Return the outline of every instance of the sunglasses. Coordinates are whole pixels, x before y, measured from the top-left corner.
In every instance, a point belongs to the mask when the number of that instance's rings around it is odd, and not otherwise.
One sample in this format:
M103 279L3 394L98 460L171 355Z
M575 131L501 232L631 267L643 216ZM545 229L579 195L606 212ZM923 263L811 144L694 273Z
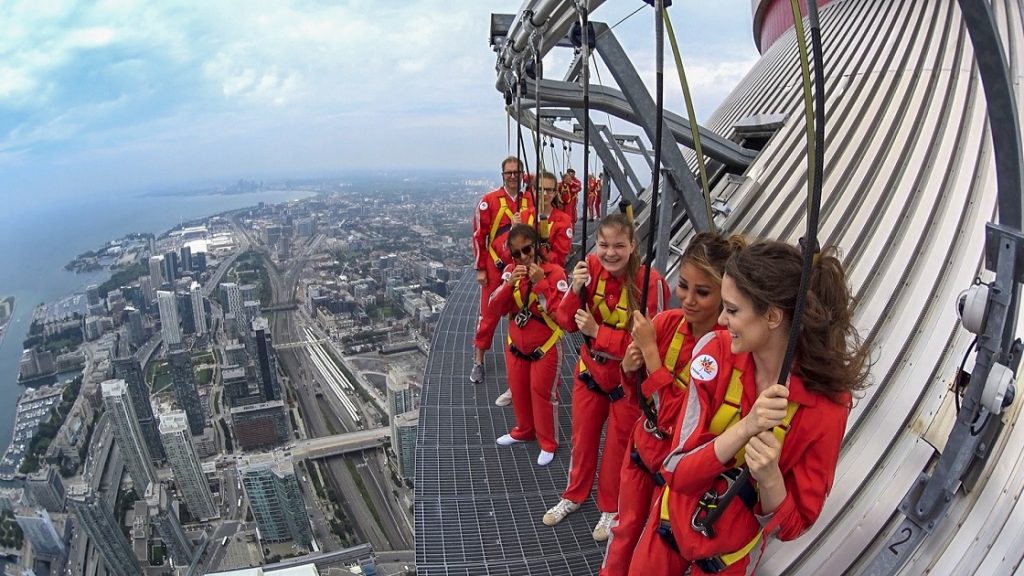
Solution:
M509 251L511 255L514 259L518 259L524 256L530 256L533 252L534 248L534 244L528 244L519 249L514 249L510 247Z

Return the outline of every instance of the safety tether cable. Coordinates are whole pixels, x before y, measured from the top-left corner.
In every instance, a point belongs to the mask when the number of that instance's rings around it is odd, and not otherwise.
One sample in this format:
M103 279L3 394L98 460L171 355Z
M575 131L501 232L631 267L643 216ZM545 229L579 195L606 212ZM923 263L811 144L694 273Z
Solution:
M707 174L705 158L703 154L699 126L696 117L681 55L667 9L664 13L664 20L675 61L692 134L700 181L702 187L708 225L711 232L716 230L711 202L711 194Z
M660 173L663 130L664 100L664 0L655 0L655 116L654 157L652 171L652 191L650 207L648 214L648 242L640 303L638 308L642 314L646 315L652 269L655 255L655 238L657 234ZM643 370L638 369L635 375L635 386L638 403L648 422L654 425L657 432L657 414L642 392Z

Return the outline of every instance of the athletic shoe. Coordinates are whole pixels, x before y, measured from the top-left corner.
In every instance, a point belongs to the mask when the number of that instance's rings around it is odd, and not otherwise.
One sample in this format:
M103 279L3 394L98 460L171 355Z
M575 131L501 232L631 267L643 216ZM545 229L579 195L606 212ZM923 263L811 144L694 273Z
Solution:
M549 526L553 526L559 523L569 514L579 509L580 505L569 500L562 498L560 502L546 512L543 518L543 523Z
M603 512L602 513L601 517L595 527L592 535L595 540L599 542L607 541L611 533L611 529L617 518L617 513Z
M513 437L509 434L506 434L496 439L496 443L501 446L510 446L514 444L524 442L524 440L517 439Z
M537 460L537 464L540 466L545 466L551 463L554 457L554 453L542 450L539 454Z
M469 376L469 380L474 383L482 383L484 378L484 367L482 363L474 363Z
M495 401L495 404L502 407L510 405L512 402L512 393L510 389L505 389L507 390L497 397Z

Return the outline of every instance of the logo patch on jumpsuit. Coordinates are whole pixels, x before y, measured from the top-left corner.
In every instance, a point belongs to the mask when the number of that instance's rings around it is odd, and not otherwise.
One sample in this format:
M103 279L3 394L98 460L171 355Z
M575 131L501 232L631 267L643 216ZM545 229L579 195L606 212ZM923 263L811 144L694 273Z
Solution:
M487 202L486 201L482 201L479 206L479 208L482 212L483 211L487 210L488 206Z
M707 354L703 354L692 360L691 366L691 377L700 380L711 380L718 374L718 365L716 360L711 356Z

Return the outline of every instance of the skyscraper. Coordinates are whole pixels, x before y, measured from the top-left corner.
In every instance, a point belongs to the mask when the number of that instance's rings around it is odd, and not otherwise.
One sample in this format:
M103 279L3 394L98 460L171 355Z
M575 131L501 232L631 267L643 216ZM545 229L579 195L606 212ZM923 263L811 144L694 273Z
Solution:
M239 446L244 450L272 447L287 442L291 437L287 408L281 400L252 404L235 407L230 410L231 419L235 437Z
M141 497L149 484L158 481L157 476L130 397L125 380L107 380L101 384L103 401L112 423L114 435L128 471L133 480L135 494Z
M191 295L187 292L178 290L175 294L178 313L181 324L182 333L186 335L195 335L195 324L193 316L193 312Z
M177 273L178 263L178 258L177 253L173 251L169 251L164 256L162 269L165 282L173 284L178 277Z
M89 285L86 290L87 304L89 306L94 306L99 304L100 300L98 292L98 285Z
M393 449L397 458L399 472L402 478L415 479L415 449L418 426L418 411L411 411L392 418L393 442Z
M202 286L197 282L193 282L190 288L190 292L192 313L196 336L202 336L208 331L206 318L206 314Z
M25 537L31 543L34 555L48 559L56 559L64 553L65 547L63 540L46 510L38 509L22 509L15 514L15 519Z
M201 402L198 394L190 352L186 350L175 350L168 354L170 365L171 378L178 404L186 413L190 431L194 434L201 434L204 426L204 417Z
M78 525L89 537L93 545L99 552L105 562L108 574L115 576L136 576L144 572L137 561L131 546L121 529L110 508L103 498L98 498L87 484L78 484L71 487L68 494L68 505L78 520Z
M149 269L151 281L153 288L157 289L163 286L166 281L163 274L163 256L151 256L149 260Z
M276 364L268 322L265 318L259 317L253 320L252 326L255 337L256 357L264 398L267 401L280 399L280 392L277 381Z
M149 484L146 493L147 512L150 522L157 530L166 547L168 554L175 566L189 566L194 553L194 547L186 535L178 517L173 510L171 501L164 486L159 483Z
M308 548L312 539L308 518L291 457L279 451L254 455L242 459L238 469L246 494L263 539L270 542L292 540L298 544Z
M180 495L192 516L203 521L219 516L217 507L202 469L188 426L187 415L182 411L175 411L162 415L159 428L165 451Z
M409 380L409 373L400 370L394 369L388 372L386 380L387 388L388 416L391 418L400 414L413 410L413 398Z
M145 305L141 307L144 311L148 311L156 299L156 289L154 286L152 276L143 276L139 278L140 288L143 294Z
M113 360L114 375L125 382L132 405L133 410L150 455L157 462L164 459L164 452L150 400L150 392L145 380L143 372L138 359L133 356L120 356Z
M55 466L47 465L38 471L28 475L26 482L26 489L32 501L38 506L52 512L64 512L66 495L62 479Z
M226 313L234 314L235 318L241 318L243 314L243 302L240 289L238 285L234 283L221 283L220 286L222 296L221 303Z
M183 274L188 275L193 269L193 262L191 250L190 246L182 246L179 251L180 253L180 266Z
M141 346L145 340L145 333L142 313L137 309L133 307L129 307L125 309L127 316L128 334L129 342L136 347Z
M180 345L182 341L182 334L179 325L179 320L176 297L174 292L166 291L157 291L157 297L161 322L161 329L165 343L169 348L175 346Z

